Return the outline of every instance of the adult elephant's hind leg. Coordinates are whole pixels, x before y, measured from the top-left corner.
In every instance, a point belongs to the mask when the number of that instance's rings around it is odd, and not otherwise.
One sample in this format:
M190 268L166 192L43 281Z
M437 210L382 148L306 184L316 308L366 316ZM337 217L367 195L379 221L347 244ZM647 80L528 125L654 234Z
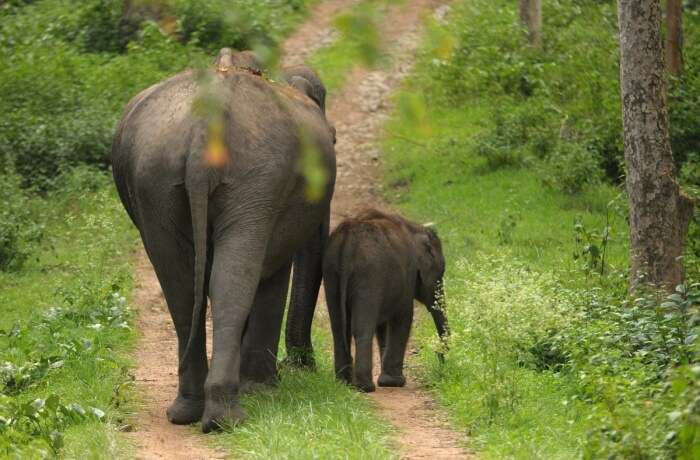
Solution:
M245 414L240 405L239 396L240 389L241 347L244 329L250 313L260 281L264 256L269 235L269 227L259 222L241 222L237 225L227 227L218 235L215 226L213 247L214 251L210 285L210 294L212 305L213 335L213 351L211 365L205 384L205 410L202 416L202 428L205 433L220 428L225 423L236 423L245 419Z
M289 283L291 264L288 264L266 279L260 281L244 333L241 352L241 389L245 392L253 383L272 384L277 383L277 354Z
M167 410L167 417L173 424L189 424L200 420L204 409L204 384L207 373L207 366L204 324L199 332L188 357L183 362L183 354L190 335L194 300L194 256L192 246L179 235L165 231L162 226L152 224L143 229L144 244L161 286L175 327L178 341L178 390L177 397Z

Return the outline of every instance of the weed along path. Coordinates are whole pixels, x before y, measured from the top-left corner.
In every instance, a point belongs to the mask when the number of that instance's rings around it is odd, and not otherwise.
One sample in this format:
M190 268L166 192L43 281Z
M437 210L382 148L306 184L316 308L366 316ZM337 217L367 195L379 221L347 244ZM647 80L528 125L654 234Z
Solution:
M336 146L338 173L332 212L332 226L362 208L370 206L387 209L380 192L379 145L382 126L390 114L389 97L410 70L419 44L424 16L432 13L444 3L436 0L407 0L389 5L386 17L392 19L381 24L381 43L391 44L386 51L388 61L378 70L355 68L347 77L343 86L329 98L328 117L336 125L338 142ZM136 275L138 284L133 302L139 313L138 324L141 334L135 358L137 362L135 377L142 405L135 419L135 430L127 435L133 439L138 459L196 459L227 458L227 451L212 447L212 443L194 427L174 426L166 420L165 411L177 388L176 337L159 284L143 249L139 254ZM396 428L394 443L399 450L401 458L410 459L434 458L439 459L469 458L469 453L460 447L464 434L451 430L429 394L419 388L412 377L405 388L379 388L370 396L380 416ZM331 43L338 37L331 25L334 16L356 4L359 0L328 0L317 5L306 22L283 44L283 63L287 65L301 63L319 49ZM321 307L317 309L317 321L328 324L326 309Z

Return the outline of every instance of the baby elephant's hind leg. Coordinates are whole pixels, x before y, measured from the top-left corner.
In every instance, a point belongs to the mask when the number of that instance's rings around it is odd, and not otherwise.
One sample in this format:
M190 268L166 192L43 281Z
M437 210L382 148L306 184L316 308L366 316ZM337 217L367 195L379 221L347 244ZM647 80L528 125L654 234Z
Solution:
M372 374L373 362L372 353L373 341L376 329L376 320L378 309L376 306L376 301L370 293L366 292L362 292L354 296L351 308L352 333L355 343L354 384L357 388L365 392L371 392L375 391L375 387Z
M400 387L404 386L406 381L403 375L403 370L404 358L410 332L413 316L413 310L412 305L407 310L391 319L388 324L386 349L382 361L382 371L379 377L378 382L379 386L388 387Z

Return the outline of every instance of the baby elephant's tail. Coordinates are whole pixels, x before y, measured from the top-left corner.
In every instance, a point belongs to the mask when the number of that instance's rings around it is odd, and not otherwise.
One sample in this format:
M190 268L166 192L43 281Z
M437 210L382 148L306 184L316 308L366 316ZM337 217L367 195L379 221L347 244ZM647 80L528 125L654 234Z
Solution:
M339 305L341 320L342 342L345 348L343 351L346 356L350 355L351 341L351 325L350 310L347 305L348 276L341 272L339 279Z

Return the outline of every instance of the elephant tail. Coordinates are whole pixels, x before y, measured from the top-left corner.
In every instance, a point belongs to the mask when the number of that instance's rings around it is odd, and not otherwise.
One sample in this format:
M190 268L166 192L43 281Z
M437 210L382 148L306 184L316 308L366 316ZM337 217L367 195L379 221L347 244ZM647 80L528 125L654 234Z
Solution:
M201 333L204 329L203 325L206 311L205 282L207 259L208 218L208 199L212 184L210 183L211 175L203 157L205 143L195 141L191 154L187 160L185 176L185 184L188 195L192 223L194 254L194 300L191 327L187 343L180 362L180 372L187 362L193 346L200 338Z
M345 352L349 354L351 347L351 319L350 315L351 313L347 305L347 298L348 276L341 274L339 287L341 322L343 337L343 343L345 347Z
M340 253L341 267L347 268L340 270L339 276L339 307L341 320L342 342L345 348L344 353L350 355L352 337L351 330L352 320L351 315L352 313L347 304L348 294L347 296L349 280L351 275L347 267L351 267L351 261L345 259L350 259L348 252L347 242L347 238L342 241Z

